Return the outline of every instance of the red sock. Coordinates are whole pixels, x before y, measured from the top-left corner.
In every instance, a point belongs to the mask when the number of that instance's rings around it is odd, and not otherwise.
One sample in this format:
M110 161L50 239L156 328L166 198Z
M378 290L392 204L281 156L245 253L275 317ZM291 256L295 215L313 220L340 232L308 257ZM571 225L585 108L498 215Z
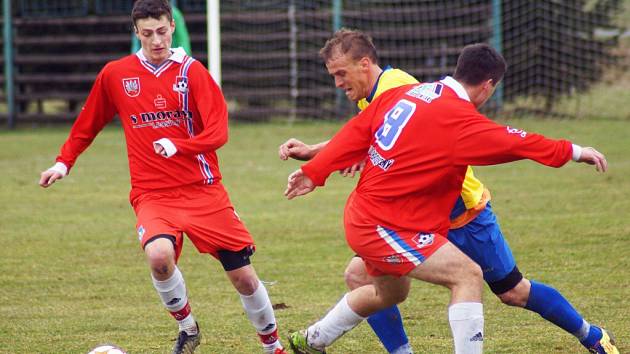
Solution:
M191 308L188 302L186 304L181 310L173 312L169 312L175 319L179 321L183 320L190 315L191 311Z
M266 345L270 345L274 343L278 340L277 329L277 327L272 333L266 334L262 334L258 333L258 335L262 343Z

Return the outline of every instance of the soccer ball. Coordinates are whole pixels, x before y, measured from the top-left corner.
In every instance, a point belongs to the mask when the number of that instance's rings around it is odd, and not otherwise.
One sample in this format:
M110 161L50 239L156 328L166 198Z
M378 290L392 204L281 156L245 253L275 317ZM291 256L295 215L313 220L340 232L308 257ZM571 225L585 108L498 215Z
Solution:
M91 350L88 354L126 354L126 352L120 348L116 346L112 345L101 345Z

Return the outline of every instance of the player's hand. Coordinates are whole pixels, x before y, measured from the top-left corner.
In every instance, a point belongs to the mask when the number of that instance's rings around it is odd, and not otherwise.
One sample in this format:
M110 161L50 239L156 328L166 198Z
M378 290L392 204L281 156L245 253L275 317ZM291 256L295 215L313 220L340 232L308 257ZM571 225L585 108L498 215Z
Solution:
M349 167L341 170L338 172L344 177L345 177L349 176L353 178L357 172L361 172L363 169L365 165L366 161L364 159L363 161L356 163Z
M576 162L583 162L591 165L595 165L598 172L606 172L608 167L607 161L604 155L595 149L591 147L584 147L582 149L580 157Z
M289 158L305 161L305 160L309 160L314 156L311 146L310 146L295 138L291 138L281 145L280 144L278 153L281 160L286 160Z
M40 176L39 185L44 188L51 186L56 180L61 179L68 173L68 168L64 163L60 162L56 162L54 165L45 171L41 172Z
M167 153L166 150L160 143L154 142L153 145L155 153L160 155L164 157L167 157Z
M64 176L60 172L49 169L45 171L41 172L39 183L40 187L46 188L50 186L55 183L55 181L63 178Z
M283 194L290 200L297 196L305 195L309 193L315 189L315 185L309 177L305 175L301 169L298 169L290 175L289 174L287 188Z
M154 151L155 153L164 157L169 158L173 156L178 152L177 148L171 140L167 138L161 138L161 139L154 141L153 144Z

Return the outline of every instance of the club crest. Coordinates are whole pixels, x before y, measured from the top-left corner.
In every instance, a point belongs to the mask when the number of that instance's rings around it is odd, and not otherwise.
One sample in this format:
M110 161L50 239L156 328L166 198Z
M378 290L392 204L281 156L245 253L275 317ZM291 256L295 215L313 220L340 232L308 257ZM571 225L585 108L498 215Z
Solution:
M138 77L134 77L136 78L124 78L122 81L125 92L129 97L137 97L140 93L140 81Z
M162 95L157 95L156 99L154 100L154 104L155 108L159 110L167 108L166 107L166 99L164 99Z
M178 76L177 75L175 84L173 84L173 90L182 94L184 94L188 92L188 78L183 76Z
M434 234L421 233L417 233L412 239L413 241L417 246L418 248L422 248L428 246L432 244L434 240Z

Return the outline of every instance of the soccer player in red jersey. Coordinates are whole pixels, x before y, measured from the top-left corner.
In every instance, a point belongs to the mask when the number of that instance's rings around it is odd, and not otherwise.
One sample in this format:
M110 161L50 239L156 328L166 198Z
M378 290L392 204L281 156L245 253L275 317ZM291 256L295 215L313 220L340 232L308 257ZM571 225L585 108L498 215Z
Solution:
M492 291L505 304L530 310L576 337L589 352L614 354L616 349L612 336L608 331L586 321L568 300L556 289L539 281L530 280L522 275L490 204L490 193L469 167L465 176L461 194L451 212L451 223L447 239L482 268L484 279ZM409 84L418 84L417 80L403 71L386 66L381 70L375 46L367 34L357 30L341 29L331 37L319 52L337 87L344 90L348 98L356 103L362 111L381 94L389 89ZM392 354L409 354L413 352L404 328L399 308L395 305L369 315L367 321L387 351ZM279 157L284 160L291 158L302 160L310 160L327 145L327 141L312 145L306 144L292 137L279 147ZM349 290L371 283L362 259L356 256L351 259L343 275ZM353 177L364 165L365 160L339 172Z
M199 328L192 313L183 276L177 266L185 233L200 253L208 253L220 261L228 277L239 294L246 314L259 335L265 353L276 354L285 353L278 338L276 320L265 286L260 282L249 259L255 248L253 239L237 215L222 184L216 152L228 139L228 117L226 103L220 90L202 64L189 56L180 48L171 48L172 36L175 26L168 0L137 0L132 11L133 26L143 48L136 53L108 63L98 75L82 111L75 122L54 166L41 173L39 184L45 188L66 176L78 157L90 144L107 123L117 114L120 118L125 134L131 179L130 201L137 216L137 233L150 267L153 283L164 305L179 324L179 335L172 353L193 353L200 342Z
M374 283L353 289L322 319L304 331L292 333L290 337L292 347L296 353L323 353L325 348L372 313L404 300L409 290L409 277L445 286L452 290L449 316L457 353L481 353L483 338L483 317L481 301L481 277L479 268L444 238L449 228L449 214L461 190L467 165L497 164L527 158L549 166L560 167L570 159L596 165L598 170L605 171L607 166L604 156L592 148L583 148L565 140L557 141L492 122L476 111L492 95L506 68L503 58L488 45L479 44L466 47L460 56L455 74L439 82L407 85L384 92L363 111L345 125L316 157L291 175L285 195L290 199L310 192L317 186L322 186L331 172L347 168L368 155L368 160L357 186L346 203L344 222L347 242L363 259Z

